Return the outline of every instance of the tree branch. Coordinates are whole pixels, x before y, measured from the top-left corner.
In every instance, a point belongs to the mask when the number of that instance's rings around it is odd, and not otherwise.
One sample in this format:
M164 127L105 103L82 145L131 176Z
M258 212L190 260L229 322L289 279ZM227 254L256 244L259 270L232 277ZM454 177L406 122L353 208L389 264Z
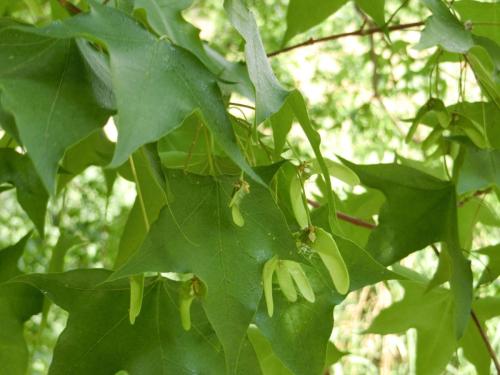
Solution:
M484 343L494 364L497 374L500 374L500 364L496 354L493 348L492 347L490 342L485 331L481 325L481 324L475 312L471 308L471 317L475 324Z
M74 15L78 14L82 12L82 10L67 0L59 0L59 2L61 5L63 7L69 12Z
M271 52L266 55L269 57L273 57L280 54L291 51L295 49L308 46L319 43L340 39L345 37L354 36L364 36L382 32L389 31L403 30L424 25L424 21L410 23L390 26L385 29L378 27L367 29L363 29L361 28L355 31L336 34L316 39L311 38L301 43L296 44L282 49Z

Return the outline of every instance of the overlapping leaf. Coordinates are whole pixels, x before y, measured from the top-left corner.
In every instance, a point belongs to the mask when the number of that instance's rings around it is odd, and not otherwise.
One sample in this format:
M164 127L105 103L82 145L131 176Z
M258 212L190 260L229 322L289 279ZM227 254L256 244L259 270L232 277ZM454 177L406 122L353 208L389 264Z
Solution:
M61 170L57 180L58 184L57 188L60 189L66 185L70 180L82 172L91 165L103 167L107 166L111 160L114 150L114 144L108 140L103 130L99 129L68 149L65 154L61 164Z
M44 231L45 217L48 199L48 195L28 156L20 154L11 149L3 148L0 151L0 183L11 183L16 187L19 204L21 205L35 225L39 233L43 236Z
M275 293L274 302L277 313L270 317L267 312L265 301L262 302L255 318L256 323L262 333L270 343L273 351L286 368L293 374L321 374L324 369L327 346L333 325L333 307L342 300L341 296L333 292L328 275L323 275L310 267L304 267L315 292L316 298L315 302L311 303L302 298L292 304L280 293Z
M500 44L500 29L490 23L497 21L500 17L500 4L493 2L488 3L481 1L463 0L461 1L455 1L452 5L454 10L458 12L462 20L463 21L472 23L472 30L475 35L477 35L489 38L499 44Z
M30 33L30 27L22 31L10 23L1 24L0 32L2 41L0 51L0 86L2 106L13 115L20 140L28 151L36 169L48 191L53 193L55 186L55 179L59 161L67 148L103 125L109 115L108 111L100 107L94 95L91 81L86 73L85 63L74 40L56 40L41 34Z
M26 276L19 280L39 288L56 304L69 312L69 318L65 329L58 340L49 374L112 374L125 369L130 375L172 373L193 373L224 374L225 370L223 350L215 334L198 303L193 304L191 311L193 326L189 332L182 328L178 304L180 283L161 278L151 278L146 280L142 313L132 326L128 319L128 309L129 289L126 280L111 283L101 284L110 275L110 270L78 270L60 274L35 274Z
M411 328L416 328L417 332L416 365L416 374L441 374L458 346L463 347L465 356L476 366L478 374L489 374L490 360L488 351L475 323L472 318L468 319L466 332L459 342L454 334L453 319L453 307L454 301L453 294L447 289L439 288L428 291L424 283L413 281L405 281L401 283L405 290L404 298L381 312L375 319L367 332L380 334L401 333ZM500 306L498 298L487 298L474 301L474 310L480 324L500 314Z
M219 84L223 89L230 89L230 91L236 91L245 96L252 98L251 89L251 85L243 63L233 63L228 61L221 55L202 41L199 36L200 30L184 19L182 12L192 5L193 0L185 0L174 2L167 0L135 0L134 5L137 13L144 11L147 18L148 23L159 36L166 36L174 43L189 50L203 62L207 68L215 74L222 80Z
M423 49L438 45L449 52L462 53L466 53L475 44L470 31L466 30L463 24L455 17L441 0L424 0L424 2L431 11L433 15L426 21L426 27L422 33L418 47Z
M187 49L195 55L212 71L216 73L217 67L213 61L209 58L199 37L200 30L195 27L183 18L182 11L191 6L194 0L184 0L173 2L170 0L135 0L134 5L136 12L141 11L145 11L148 23L159 36L168 36L174 43Z
M22 273L17 266L18 261L22 254L27 241L30 235L28 234L13 246L0 250L0 282L5 284L0 284L0 317L2 329L0 331L0 361L2 365L0 373L8 375L25 375L28 368L28 363L29 355L27 345L24 338L24 322L28 320L31 316L40 312L42 308L42 296L37 290L25 285L13 284L6 284L4 282Z
M457 190L459 194L468 193L494 186L500 187L500 150L486 150L480 149L468 141L464 147L464 156L458 177Z
M379 212L379 224L373 231L367 243L367 250L378 260L383 264L391 264L405 257L413 252L440 241L448 243L447 250L453 261L450 283L455 297L455 326L458 338L463 334L468 317L472 301L472 277L470 265L461 252L457 226L457 207L455 187L451 182L443 181L414 169L406 166L395 164L358 165L345 161L359 176L363 184L381 190L388 199Z
M287 29L284 37L283 44L285 44L292 38L297 35L306 31L320 23L343 6L348 0L321 0L316 2L314 7L310 6L310 2L306 0L291 0L288 6L287 15Z
M401 283L405 289L405 295L403 300L394 303L388 308L382 311L375 319L367 332L383 334L396 333L402 333L411 328L417 328L416 370L417 374L426 375L440 374L444 369L457 345L453 324L453 296L448 290L436 289L427 293L425 285L412 281L406 281Z
M320 135L315 129L309 117L305 101L298 90L289 91L284 89L276 78L267 59L254 16L241 0L225 0L224 5L232 24L238 31L245 41L245 51L249 75L255 89L256 99L256 121L259 123L272 116L271 121L275 130L279 125L280 119L287 119L284 125L289 130L289 119L296 118L300 124L313 150L323 175L327 188L327 194L329 214L329 220L331 229L338 232L339 228L335 213L335 204L330 179L329 171L320 149L321 143ZM285 136L287 131L281 132L281 137Z
M111 165L118 166L127 160L128 156L142 145L156 140L179 126L186 117L196 111L200 114L223 150L244 170L250 175L257 178L240 153L214 76L194 55L163 38L159 39L144 29L135 21L124 13L92 2L91 12L70 19L59 24L54 24L43 30L22 28L23 32L29 32L52 36L45 42L57 45L71 42L72 38L82 37L106 46L109 53L111 77L119 118L117 125L118 129L118 140ZM75 96L68 93L69 98Z
M167 176L170 203L160 211L159 218L152 226L150 232L139 249L112 277L117 278L150 271L193 273L205 283L208 289L202 303L208 317L224 347L230 372L236 371L239 365L239 355L248 326L257 309L262 293L260 285L262 266L271 256L278 255L281 259L293 257L295 245L281 213L275 205L269 192L255 183L251 184L250 191L241 202L240 210L245 221L244 227L235 226L229 206L235 178L203 177L186 174L180 171L168 171Z
M120 239L118 255L115 261L115 267L123 265L126 261L140 246L147 234L152 223L158 218L161 208L165 206L167 199L166 193L164 189L164 184L163 177L158 170L159 166L155 164L154 155L154 151L144 147L137 151L131 156L127 169L123 168L122 173L129 179L136 184L136 198L128 217Z

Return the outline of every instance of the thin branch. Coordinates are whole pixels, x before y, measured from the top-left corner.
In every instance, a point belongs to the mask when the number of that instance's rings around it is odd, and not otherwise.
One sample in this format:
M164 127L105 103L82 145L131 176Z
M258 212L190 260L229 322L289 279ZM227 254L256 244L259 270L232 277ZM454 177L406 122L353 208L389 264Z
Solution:
M494 349L493 349L489 340L486 333L481 325L480 321L472 308L470 313L473 320L478 330L490 356L493 361L497 374L500 374L500 364Z
M361 28L355 31L336 34L316 39L311 38L301 43L297 44L278 50L272 52L267 54L268 57L273 57L280 54L291 51L295 49L308 46L319 43L340 39L345 37L354 36L362 36L371 35L377 33L381 33L387 31L405 30L414 27L423 26L424 22L420 21L416 22L391 26L384 29L379 27L376 27L368 29L363 29Z
M337 210L336 214L339 219L350 223L357 226L363 227L369 229L374 229L376 226L376 224L368 222L358 218L354 217L342 212L338 211ZM321 206L318 202L308 199L307 201L311 206L317 208Z
M465 198L459 202L458 202L457 206L460 207L461 207L467 203L467 202L473 198L482 196L491 192L492 190L492 188L488 188L483 190L478 190L471 196Z
M337 211L337 217L341 220L352 223L352 224L369 229L375 229L377 225L351 216L344 213L340 212Z
M82 12L82 10L67 0L59 0L59 2L63 8L64 7L69 12L74 15L78 14Z

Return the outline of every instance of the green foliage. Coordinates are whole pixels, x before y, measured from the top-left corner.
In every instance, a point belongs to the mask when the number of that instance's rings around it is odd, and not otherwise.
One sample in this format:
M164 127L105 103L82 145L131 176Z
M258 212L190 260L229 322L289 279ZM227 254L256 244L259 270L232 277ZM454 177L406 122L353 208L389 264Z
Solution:
M496 282L500 272L498 241L490 242L500 227L497 211L500 194L500 52L499 3L429 0L417 5L388 1L291 1L272 5L283 16L276 31L263 21L274 17L268 2L258 3L252 10L241 0L224 0L224 5L194 4L192 0L50 1L0 1L0 198L6 209L0 214L21 217L21 227L38 229L0 252L0 374L17 375L35 371L36 356L46 349L51 374L141 374L176 373L320 375L348 354L331 343L334 311L382 281L390 289L402 285L405 297L382 310L365 333L402 334L413 327L418 334L414 362L417 374L441 374L459 349L480 375L489 373L496 353L487 322L500 315ZM287 44L303 33L337 29L341 19L348 28L320 41L341 39L354 23L362 26L350 35L365 39L369 50L342 62L336 78L320 71L318 81L364 81L369 69L371 97L364 86L351 95L322 93L324 103L309 110L307 91L282 84L296 81L282 56L275 65L269 58L296 47L268 55L265 46ZM354 156L368 139L374 146L354 158L371 164L350 162L335 154L348 152L328 144L330 131L340 136L345 122L355 134ZM202 41L193 10L218 13L213 40ZM14 243L19 234L16 220L1 218L1 234L0 243ZM136 189L129 205L109 214L122 183ZM390 32L424 24L418 45ZM392 116L399 102L386 106L385 100L403 95L413 114ZM401 265L428 253L435 261L413 271ZM408 27L399 19L406 11L414 17ZM352 100L350 114L343 108L341 99ZM387 117L399 134L387 131ZM80 214L91 204L91 219ZM407 118L408 128L400 129L400 118ZM394 156L391 163L372 163L379 160ZM84 177L96 171L101 179ZM27 215L18 214L16 200ZM301 45L319 44L315 38ZM55 337L44 343L47 332Z

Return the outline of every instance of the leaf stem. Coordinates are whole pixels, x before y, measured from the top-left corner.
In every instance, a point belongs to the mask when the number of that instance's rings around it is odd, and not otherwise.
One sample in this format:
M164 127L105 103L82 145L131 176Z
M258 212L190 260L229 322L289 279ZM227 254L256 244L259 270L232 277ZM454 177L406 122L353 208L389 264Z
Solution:
M129 158L129 161L134 180L136 184L137 194L139 201L147 233L150 229L150 226L148 218L144 200L143 197L142 192L137 174L135 165L132 154Z

